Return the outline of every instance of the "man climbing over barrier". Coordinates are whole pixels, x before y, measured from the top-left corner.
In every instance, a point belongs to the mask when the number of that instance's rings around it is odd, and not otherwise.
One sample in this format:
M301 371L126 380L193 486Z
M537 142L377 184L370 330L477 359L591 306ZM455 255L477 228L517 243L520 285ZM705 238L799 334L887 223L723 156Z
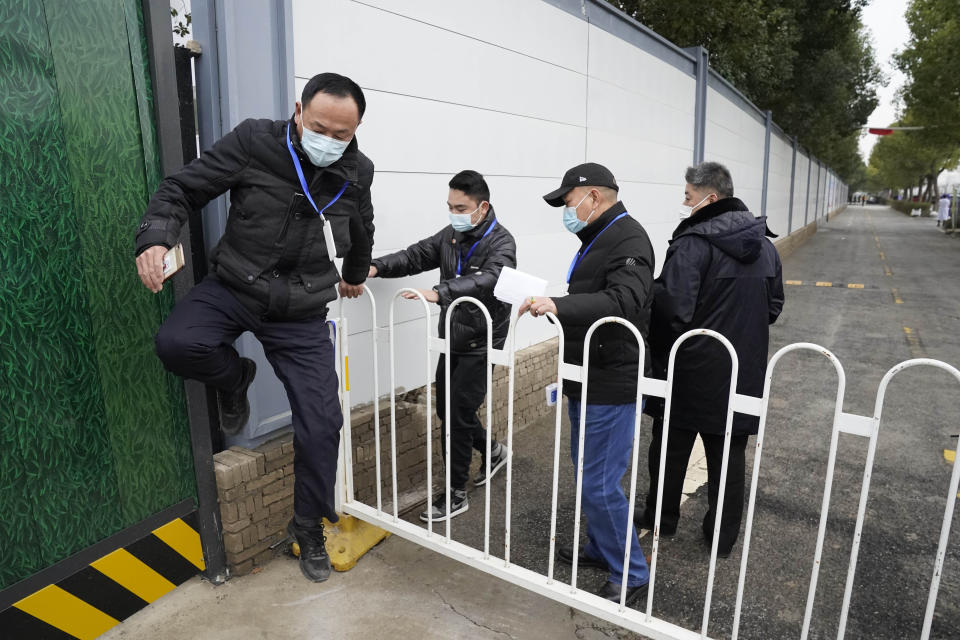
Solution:
M655 252L645 231L618 199L619 188L612 173L602 165L588 162L568 170L558 189L543 197L553 207L565 206L562 221L567 230L577 235L581 243L567 274L568 295L557 297L532 297L521 306L520 314L529 310L533 316L555 313L563 328L565 361L582 366L585 334L594 321L607 316L618 316L631 322L645 338L649 323ZM586 411L582 503L587 519L587 543L579 554L578 565L609 570L609 577L597 594L606 599L619 602L623 580L627 580L626 601L629 606L646 593L649 575L644 555L629 516L629 504L620 484L630 458L636 417L637 367L640 346L628 328L608 323L595 331L590 344L589 380ZM581 405L581 384L567 381L563 383L571 426L571 455L577 467ZM629 526L632 537L629 568L624 568L625 540ZM572 564L573 546L559 547L558 559Z
M485 305L493 321L493 347L502 348L508 332L510 307L494 297L493 292L502 267L516 267L516 246L512 235L498 220L491 203L488 185L482 175L473 170L463 170L449 181L448 207L450 223L433 235L418 242L403 250L373 260L367 277L397 278L440 268L440 282L429 290L419 290L425 300L440 305L439 335L444 338L447 309L456 299L467 296L477 298ZM431 511L433 520L444 521L468 510L467 482L473 449L485 455L487 434L477 415L486 394L486 320L476 305L466 302L457 306L451 319L450 405L450 509L448 514L446 492L442 491L419 517L426 522ZM494 440L491 445L490 476L486 475L485 458L474 481L476 487L485 484L508 462L509 452L505 445ZM436 371L437 414L441 422L441 443L445 439L446 418L445 356L441 355ZM404 297L416 299L416 295L405 292ZM441 446L444 457L447 447Z
M326 72L309 80L290 120L246 119L196 160L162 181L143 215L136 239L137 268L143 284L155 293L163 287L163 255L175 244L186 218L223 193L230 190L230 210L225 233L211 255L212 272L181 300L160 328L155 341L156 352L169 372L197 380L218 389L221 429L228 434L238 433L250 418L247 392L257 372L254 361L240 357L231 344L246 330L262 343L266 356L284 386L291 406L294 435L294 516L287 529L300 545L299 567L306 578L318 582L328 579L331 567L326 550L322 518L337 522L334 491L342 419L332 345L325 321L328 303L336 298L335 284L343 297L357 297L362 293L372 250L374 229L370 190L375 166L359 149L355 134L365 110L364 92L350 78ZM341 277L332 260L339 247L345 253Z
M705 328L719 332L732 343L739 361L737 392L752 396L762 396L768 356L769 327L780 314L784 300L781 265L777 251L765 236L777 237L768 230L765 217L756 218L734 194L732 176L722 164L706 162L686 170L686 188L680 223L675 230L660 274L655 283L650 340L655 377L666 378L670 350L678 337L690 329ZM678 527L683 483L691 450L698 434L703 442L708 466L708 510L701 525L707 545L712 543L722 461L731 365L727 349L712 337L696 337L684 342L676 354L659 535L671 537ZM757 433L760 420L755 416L734 414L725 493L718 544L718 556L728 557L739 534L744 500L745 453L748 437ZM663 426L664 401L653 397L645 409L654 419L648 462L651 483L644 510L637 510L636 525L650 530L654 526Z

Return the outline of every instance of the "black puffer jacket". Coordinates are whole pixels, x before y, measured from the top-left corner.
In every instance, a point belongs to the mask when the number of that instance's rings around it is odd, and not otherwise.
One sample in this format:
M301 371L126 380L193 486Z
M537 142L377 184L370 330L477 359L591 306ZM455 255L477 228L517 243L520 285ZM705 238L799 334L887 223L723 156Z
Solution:
M326 250L321 221L303 193L287 144L287 126L313 200L332 227L338 257L343 257L343 279L354 285L365 281L370 261L374 230L370 191L374 170L373 164L360 150L354 137L341 159L324 169L316 168L303 153L294 121L247 119L197 159L163 180L149 203L137 233L136 254L153 245L173 246L187 217L224 192L230 190L230 209L225 232L210 256L213 274L256 314L278 320L303 318L324 313L327 303L337 297L333 286L341 279Z
M510 232L498 221L488 235L484 235L496 219L492 205L483 221L474 228L464 233L456 231L449 225L433 235L400 251L376 259L371 262L378 270L378 277L393 278L416 274L440 267L440 283L434 287L438 294L440 309L439 336L444 338L447 308L455 299L466 296L475 297L487 307L493 321L494 348L502 348L509 328L509 306L494 298L493 291L503 266L516 267L516 244ZM480 310L473 304L461 303L455 310L451 323L452 341L451 348L453 353L481 353L486 351L486 322ZM458 257L461 264L461 276L457 275ZM468 260L467 255L476 242L476 246Z
M615 218L626 212L624 205L618 202L577 234L582 243L581 251L597 239L581 260L572 274L566 296L553 298L564 333L564 361L582 366L585 334L592 323L606 316L618 316L631 322L646 340L650 317L651 295L655 259L651 243L643 227L633 218L628 215L614 222ZM587 403L592 404L628 404L636 401L637 364L639 348L637 340L629 329L615 324L606 324L595 331L590 343L590 364ZM581 396L581 384L565 380L563 387L564 395L579 402ZM645 361L645 368L649 369L649 357ZM611 227L600 233L612 221Z
M678 336L691 329L706 328L719 332L731 342L739 361L738 393L756 396L762 395L768 355L769 327L779 316L784 302L781 263L776 249L766 238L765 218L755 218L739 199L730 197L708 205L680 224L674 233L661 273L654 286L654 303L650 337L655 376L665 380L670 349ZM670 427L722 435L725 425L731 364L727 349L711 337L695 337L683 343L676 357ZM758 418L735 413L733 426L734 434L756 434ZM655 416L663 416L663 400L652 397L647 403L647 412Z

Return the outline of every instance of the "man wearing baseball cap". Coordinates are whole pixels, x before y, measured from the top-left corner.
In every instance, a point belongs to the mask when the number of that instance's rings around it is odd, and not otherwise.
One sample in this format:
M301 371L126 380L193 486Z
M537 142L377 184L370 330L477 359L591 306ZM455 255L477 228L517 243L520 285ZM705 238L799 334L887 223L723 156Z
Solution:
M543 197L550 206L563 207L563 226L578 237L582 245L574 256L567 274L567 296L529 298L519 310L535 316L554 313L563 327L565 361L582 366L585 334L594 321L610 315L628 319L644 337L644 351L650 318L654 255L647 233L618 199L619 188L612 173L602 165L588 162L566 171L559 188ZM645 594L650 575L632 522L628 521L629 505L620 485L630 459L635 424L639 345L627 327L607 323L596 330L590 340L589 381L586 403L582 503L587 519L587 543L580 552L577 565L609 570L609 577L597 595L618 603L624 578L627 582L626 604L632 604ZM576 468L581 414L581 384L569 381L563 383L571 425L571 453ZM632 532L630 566L623 568L627 526ZM572 564L572 546L558 548L558 559Z

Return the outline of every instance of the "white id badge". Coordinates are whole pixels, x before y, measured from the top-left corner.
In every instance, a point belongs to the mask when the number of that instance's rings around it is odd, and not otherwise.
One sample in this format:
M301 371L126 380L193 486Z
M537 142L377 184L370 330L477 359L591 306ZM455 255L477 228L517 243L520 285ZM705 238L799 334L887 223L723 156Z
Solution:
M323 217L323 233L327 252L329 260L333 261L336 256L336 247L332 230L332 225L329 219Z

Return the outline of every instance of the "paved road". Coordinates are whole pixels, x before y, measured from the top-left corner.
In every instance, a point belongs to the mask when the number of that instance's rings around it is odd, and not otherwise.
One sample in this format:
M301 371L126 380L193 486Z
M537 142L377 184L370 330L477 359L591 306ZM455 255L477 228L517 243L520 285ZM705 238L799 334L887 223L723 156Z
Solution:
M303 582L293 561L277 560L263 571L215 589L195 579L103 637L147 639L172 637L243 638L632 638L636 636L393 537L365 557L355 569L318 586ZM911 357L929 357L960 365L960 342L952 334L960 325L960 241L939 232L931 219L912 219L882 207L850 207L784 262L784 279L803 283L788 285L785 311L772 331L771 352L793 342L810 341L832 350L844 364L847 382L844 411L871 415L880 378L892 366ZM919 638L950 474L942 452L957 445L948 435L960 432L958 385L942 372L913 369L896 376L887 395L846 638ZM791 354L775 375L739 637L767 640L800 636L821 503L837 379L831 366L820 356ZM844 434L840 439L831 510L810 638L835 638L868 442L864 438ZM550 418L518 431L515 442L512 559L522 566L545 572L550 516L553 422ZM708 558L700 539L699 522L706 507L706 488L701 486L683 506L679 533L661 545L654 606L656 615L690 628L700 629ZM960 518L958 514L944 569L932 638L960 638ZM719 560L710 627L712 637L729 637L742 547L739 543L730 559ZM567 445L561 453L560 540L572 537L573 481ZM472 491L470 512L454 521L454 538L481 545L483 491ZM504 477L493 481L492 550L502 550ZM580 586L597 588L606 576L588 568L580 573ZM641 469L638 490L646 490L645 464ZM569 573L558 564L556 578L569 580ZM649 554L649 535L641 544Z

